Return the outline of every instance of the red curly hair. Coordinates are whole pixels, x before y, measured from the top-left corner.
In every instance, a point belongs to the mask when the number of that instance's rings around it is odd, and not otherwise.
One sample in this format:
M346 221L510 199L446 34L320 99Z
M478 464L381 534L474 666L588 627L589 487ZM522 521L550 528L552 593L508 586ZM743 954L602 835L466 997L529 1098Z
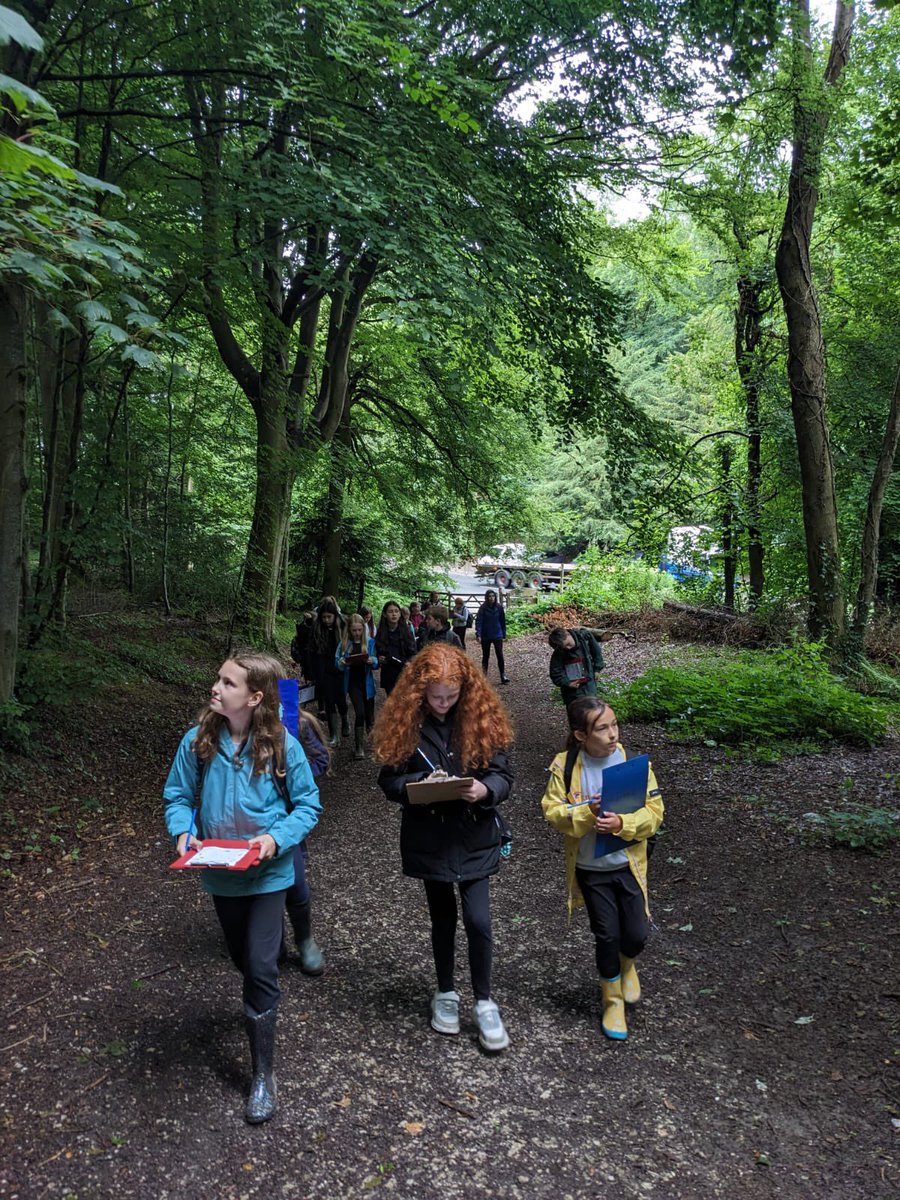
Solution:
M463 651L443 641L434 641L425 645L404 668L377 718L372 737L375 757L378 762L399 767L416 752L424 719L429 712L426 695L428 685L437 684L460 688L453 733L453 748L464 771L487 767L496 751L508 747L513 739L512 727L506 710L484 676Z

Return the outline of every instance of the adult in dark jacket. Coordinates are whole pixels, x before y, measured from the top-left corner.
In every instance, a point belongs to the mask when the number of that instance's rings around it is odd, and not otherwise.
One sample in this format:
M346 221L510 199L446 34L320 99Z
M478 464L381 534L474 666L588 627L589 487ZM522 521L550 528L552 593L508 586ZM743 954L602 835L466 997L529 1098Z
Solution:
M431 1003L431 1024L439 1033L459 1033L459 997L454 987L455 932L458 916L455 887L459 889L475 1003L473 1014L483 1048L502 1051L509 1041L491 992L492 945L489 882L500 863L501 823L496 808L508 796L513 779L505 751L513 737L507 714L482 674L461 651L439 640L426 645L404 670L378 718L373 737L376 759L384 764L378 780L387 797L401 805L400 853L403 873L423 880L431 921L437 988ZM430 804L411 804L408 785L426 779L435 771L472 780L459 788L458 798Z
M563 701L567 705L577 698L597 694L596 676L605 666L600 644L590 630L580 627L567 628L558 625L549 631L548 642L553 649L549 667L550 680L560 688Z
M503 642L506 637L506 626L504 609L498 603L497 593L489 589L485 594L485 602L479 607L475 624L475 635L482 648L482 667L485 674L488 673L491 646L494 649L502 685L510 682L506 674L503 647Z

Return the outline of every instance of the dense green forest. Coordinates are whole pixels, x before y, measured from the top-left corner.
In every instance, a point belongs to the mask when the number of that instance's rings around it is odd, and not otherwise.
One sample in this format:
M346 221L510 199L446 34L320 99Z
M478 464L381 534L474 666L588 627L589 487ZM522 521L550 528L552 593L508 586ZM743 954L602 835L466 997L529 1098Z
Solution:
M322 593L406 591L428 567L520 539L541 553L579 542L654 562L674 525L707 524L721 554L700 599L740 610L790 609L843 662L857 656L873 620L889 633L900 590L900 489L892 472L900 429L897 232L900 26L896 7L836 3L821 21L804 0L736 7L716 0L636 0L623 4L363 0L150 2L27 0L0 8L0 479L0 703L8 714L40 648L54 643L83 599L228 614L243 637L270 644L278 610L293 612Z

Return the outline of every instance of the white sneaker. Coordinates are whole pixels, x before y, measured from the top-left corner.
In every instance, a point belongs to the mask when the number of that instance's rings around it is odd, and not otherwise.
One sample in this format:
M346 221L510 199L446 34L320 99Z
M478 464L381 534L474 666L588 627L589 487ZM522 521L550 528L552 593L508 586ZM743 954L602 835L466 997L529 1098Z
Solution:
M509 1046L509 1037L504 1026L496 1003L491 1000L482 1000L477 1002L473 1010L473 1016L478 1027L480 1044L486 1050L494 1052L503 1050Z
M431 1026L439 1033L449 1035L458 1034L460 1030L459 1015L459 996L455 991L445 992L435 991L431 1001Z

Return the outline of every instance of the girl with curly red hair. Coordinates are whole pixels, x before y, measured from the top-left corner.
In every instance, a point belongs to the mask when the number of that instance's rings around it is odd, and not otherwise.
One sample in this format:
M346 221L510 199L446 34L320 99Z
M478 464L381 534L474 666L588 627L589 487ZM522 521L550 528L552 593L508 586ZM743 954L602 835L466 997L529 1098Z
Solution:
M492 944L489 888L490 877L499 870L502 824L495 809L509 794L513 779L505 751L513 739L508 714L483 675L460 650L444 642L430 642L406 665L377 719L373 736L375 758L383 764L378 780L387 797L401 805L400 849L403 874L423 880L431 921L437 988L431 1000L431 1025L443 1034L459 1034L459 996L454 988L455 935L458 916L455 884L460 894L475 1004L473 1013L482 1047L493 1052L505 1049L510 1042L491 992ZM411 805L406 785L424 780L436 770L472 779L456 799L421 805Z

